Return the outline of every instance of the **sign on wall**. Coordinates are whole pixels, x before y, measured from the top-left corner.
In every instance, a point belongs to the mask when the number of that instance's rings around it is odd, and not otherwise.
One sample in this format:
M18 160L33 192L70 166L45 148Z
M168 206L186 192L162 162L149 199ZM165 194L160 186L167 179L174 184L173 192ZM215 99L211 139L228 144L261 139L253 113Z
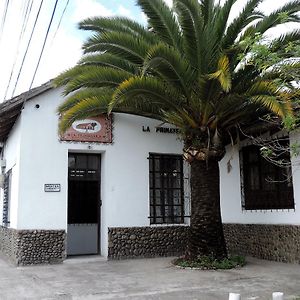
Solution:
M47 192L60 192L61 190L61 185L59 184L45 184L44 187L44 191Z
M164 127L159 126L155 127L155 132L158 133L167 133L176 134L180 134L180 129L171 127ZM142 126L142 131L145 132L151 132L150 127L151 126L147 126L146 125Z
M88 118L88 119L77 121L75 121L69 129L61 136L61 140L64 141L90 142L108 143L112 143L112 122L111 117L104 115L100 115L102 116Z

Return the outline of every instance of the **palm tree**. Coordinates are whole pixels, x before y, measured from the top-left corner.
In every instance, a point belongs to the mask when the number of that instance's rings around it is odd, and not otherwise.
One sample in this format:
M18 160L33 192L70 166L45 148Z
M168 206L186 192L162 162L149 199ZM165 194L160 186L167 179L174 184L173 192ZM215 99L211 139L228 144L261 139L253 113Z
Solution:
M191 213L190 236L186 253L187 257L193 258L199 255L214 255L218 260L227 256L220 211L219 172L219 162L225 154L225 145L235 138L240 128L247 129L267 115L281 120L292 117L292 103L296 93L290 84L293 79L286 72L282 72L282 67L299 68L299 62L290 59L293 55L291 46L288 51L285 46L299 44L299 29L285 34L267 43L260 40L268 30L280 24L299 21L300 0L292 1L267 16L258 10L261 0L248 0L243 9L236 18L230 21L229 16L234 7L235 0L227 0L223 5L213 0L174 0L171 9L161 0L136 0L147 17L148 24L147 28L129 19L119 17L86 19L78 26L93 33L83 46L85 54L75 67L66 71L55 79L56 86L64 86L64 94L67 98L58 110L61 116L59 127L62 133L76 120L99 114L115 112L133 114L157 119L178 126L184 145L184 157L191 165ZM254 45L259 45L277 56L277 60L264 67L257 65L258 55L255 51Z

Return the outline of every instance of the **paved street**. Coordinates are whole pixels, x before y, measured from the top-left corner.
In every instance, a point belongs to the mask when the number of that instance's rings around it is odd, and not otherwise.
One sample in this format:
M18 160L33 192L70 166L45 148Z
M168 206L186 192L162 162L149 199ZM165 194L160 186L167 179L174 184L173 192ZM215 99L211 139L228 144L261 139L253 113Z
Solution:
M184 270L176 268L170 264L172 258L139 259L135 260L106 261L100 257L84 257L69 259L64 263L59 265L53 265L22 267L13 267L3 260L0 260L0 300L13 299L58 299L62 300L73 299L160 299L164 300L187 299L215 300L220 299L228 300L228 292L242 293L243 299L270 299L272 291L283 291L287 299L297 299L300 294L300 265L277 263L249 258L249 264L241 269L225 271L212 271Z

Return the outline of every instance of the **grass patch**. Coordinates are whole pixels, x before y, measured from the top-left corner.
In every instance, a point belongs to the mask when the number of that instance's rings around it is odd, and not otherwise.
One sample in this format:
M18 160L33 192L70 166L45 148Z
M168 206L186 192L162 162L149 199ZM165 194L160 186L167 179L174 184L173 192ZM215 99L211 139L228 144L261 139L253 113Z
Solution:
M229 257L222 260L218 260L214 258L211 256L202 256L197 258L193 260L188 260L183 257L176 259L173 263L178 266L185 268L195 268L205 270L229 269L231 269L244 266L246 264L245 257L243 256L236 255L232 256L229 256Z

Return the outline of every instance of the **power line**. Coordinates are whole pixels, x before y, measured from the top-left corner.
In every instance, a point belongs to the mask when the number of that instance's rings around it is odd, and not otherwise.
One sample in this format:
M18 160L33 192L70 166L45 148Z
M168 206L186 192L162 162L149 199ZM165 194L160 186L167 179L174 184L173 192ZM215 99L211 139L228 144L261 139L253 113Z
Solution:
M17 50L15 54L15 58L13 63L12 68L9 79L6 89L4 97L4 101L5 100L9 89L14 71L18 56L19 56L20 45L27 27L29 18L31 13L33 4L33 0L32 0L28 2L27 1L27 5L24 17L24 19L19 37L18 41Z
M45 46L47 39L51 26L55 13L58 1L59 0L56 0L54 7L49 24L47 30L44 40L44 41L39 58L34 74L29 88L25 95L24 96L22 107L21 109L23 109L25 105L27 99L34 81L41 59Z
M61 23L67 8L69 3L69 0L66 2L66 4L64 8L61 16L57 27L53 36L51 44L52 44L60 27Z
M37 65L35 69L31 83L29 89L30 90L33 84L38 68L42 57L47 40L48 36L52 23L55 13L58 1L59 0L56 0L51 17L47 30L44 40L40 55L38 61ZM23 104L24 106L24 103Z
M5 7L2 20L1 27L0 40L0 44L1 42L2 37L5 24L6 20L7 13L9 5L10 0L6 0Z
M31 43L32 37L36 27L37 21L39 17L41 9L43 2L43 0L41 0L40 4L35 20L31 33L29 40L27 44L26 50L24 54L20 68L18 74L15 84L14 89L13 89L11 97L13 97L18 83L21 72L23 68L24 62L26 58L29 47Z

